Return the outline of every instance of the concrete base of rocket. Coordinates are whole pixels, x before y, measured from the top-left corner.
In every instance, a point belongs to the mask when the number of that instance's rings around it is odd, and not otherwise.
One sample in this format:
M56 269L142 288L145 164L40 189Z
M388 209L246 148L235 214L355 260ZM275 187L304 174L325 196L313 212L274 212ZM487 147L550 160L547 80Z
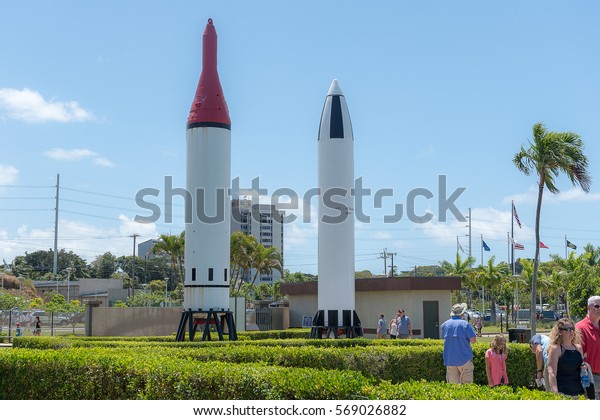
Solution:
M196 334L200 329L203 333L201 341L211 341L211 329L216 330L220 341L224 341L224 334L228 334L229 341L233 341L237 340L237 335L233 312L228 310L215 310L203 311L183 310L176 336L176 341L185 341L186 337L186 330L188 331L189 341L193 341Z
M318 310L314 318L310 334L310 338L323 338L324 333L328 339L333 332L334 339L341 337L352 338L363 337L363 332L361 322L355 310L328 310L327 313L323 310ZM342 319L339 319L340 311Z

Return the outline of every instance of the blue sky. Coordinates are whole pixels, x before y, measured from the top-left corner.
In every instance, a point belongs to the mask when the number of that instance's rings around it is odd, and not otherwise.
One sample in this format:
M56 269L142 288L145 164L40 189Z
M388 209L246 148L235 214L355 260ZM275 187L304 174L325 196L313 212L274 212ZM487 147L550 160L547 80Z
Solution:
M552 131L575 131L585 141L593 183L589 195L572 187L565 176L559 178L560 195L545 194L540 238L550 249L542 250L542 261L554 252L564 256L564 235L581 250L589 241L598 247L600 194L598 185L600 68L598 15L600 7L596 2L508 1L493 4L479 1L377 2L269 1L75 2L27 2L4 2L0 16L0 221L0 257L10 262L17 255L53 247L55 174L61 177L59 245L89 260L107 251L130 256L134 232L146 239L183 230L183 205L176 197L174 223L138 224L133 217L148 214L135 204L135 193L144 188L164 189L164 178L171 176L175 187L185 187L185 123L201 70L201 37L208 18L213 18L219 39L218 68L232 123L232 177L239 177L241 187L249 187L254 177L271 193L280 188L291 188L301 197L317 184L317 134L323 102L332 79L338 79L349 106L355 139L355 178L362 178L365 189L394 189L379 210L364 202L371 223L356 223L356 269L383 273L382 249L396 254L394 262L400 270L455 259L457 236L466 251L468 229L449 212L446 222L438 220L438 175L446 175L448 194L461 187L467 188L454 203L464 215L472 208L472 253L480 263L480 235L492 249L483 256L506 260L513 199L524 227L515 227L515 238L526 246L516 256L533 257L536 178L523 175L511 164L514 154L531 139L531 126L541 121ZM311 223L295 222L285 227L285 263L288 270L317 273L317 231L314 213ZM384 224L383 219L417 187L431 190L434 199L417 198L414 210L419 216L430 210L435 216L431 223L415 224L405 216L398 223Z

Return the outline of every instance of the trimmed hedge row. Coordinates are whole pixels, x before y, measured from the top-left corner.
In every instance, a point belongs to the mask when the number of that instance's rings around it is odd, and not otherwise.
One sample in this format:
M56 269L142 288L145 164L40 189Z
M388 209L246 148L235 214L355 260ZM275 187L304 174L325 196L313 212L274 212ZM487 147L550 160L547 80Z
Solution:
M24 348L52 349L89 347L145 350L170 357L194 359L202 362L215 361L238 363L261 362L270 365L289 367L304 367L322 369L334 369L355 371L378 380L387 380L396 383L412 380L445 381L445 369L442 356L443 345L440 340L272 340L245 342L218 342L196 343L152 342L146 343L129 340L119 341L115 340L109 341L56 338L52 337L32 338L15 339L14 346ZM510 344L507 366L510 386L520 386L531 387L534 381L535 371L535 360L526 344ZM488 345L477 342L473 347L475 372L473 382L483 385L487 384L485 369L485 355Z
M502 387L491 389L486 386L469 385L460 387L439 382L423 382L411 381L395 385L388 381L379 381L348 370L326 370L311 368L289 368L252 363L201 362L177 357L171 357L153 349L143 352L136 348L108 349L97 348L92 352L84 348L72 348L59 351L47 350L13 349L0 351L0 399L232 399L256 400L271 399L334 399L338 400L371 399L562 399L552 394L520 388Z

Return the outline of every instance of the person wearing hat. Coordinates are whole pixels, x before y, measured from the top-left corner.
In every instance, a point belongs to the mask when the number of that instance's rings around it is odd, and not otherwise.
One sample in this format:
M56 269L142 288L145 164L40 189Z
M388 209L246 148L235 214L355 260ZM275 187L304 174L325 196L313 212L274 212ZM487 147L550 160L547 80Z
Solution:
M548 347L550 343L550 338L546 335L537 333L533 336L529 342L531 352L535 354L536 358L537 373L536 376L536 383L539 387L543 383L545 390L550 392L548 374Z
M460 384L473 382L473 355L471 345L476 342L476 334L471 324L464 319L467 308L466 303L461 303L453 306L450 314L451 318L443 323L441 327L442 337L444 341L443 357L446 368L448 382Z

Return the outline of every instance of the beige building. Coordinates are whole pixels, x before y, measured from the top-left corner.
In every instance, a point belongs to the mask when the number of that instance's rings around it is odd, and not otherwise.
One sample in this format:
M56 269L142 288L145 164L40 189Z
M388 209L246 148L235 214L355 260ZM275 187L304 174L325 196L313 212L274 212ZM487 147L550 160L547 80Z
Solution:
M440 338L440 325L449 318L452 305L452 291L461 288L460 277L395 277L386 278L357 279L355 283L356 297L356 311L361 321L365 337L374 337L379 316L382 312L388 322L395 316L398 309L402 308L411 320L414 338ZM282 294L289 296L289 309L290 327L301 327L307 324L317 312L317 282L306 282L302 283L281 283Z
M75 299L79 300L83 305L88 301L100 302L100 306L112 306L118 299L126 303L128 296L128 290L123 288L123 279L100 279L82 278L75 281L63 281L59 282L47 281L33 281L38 296L43 297L50 292L55 292L64 296L69 301Z

